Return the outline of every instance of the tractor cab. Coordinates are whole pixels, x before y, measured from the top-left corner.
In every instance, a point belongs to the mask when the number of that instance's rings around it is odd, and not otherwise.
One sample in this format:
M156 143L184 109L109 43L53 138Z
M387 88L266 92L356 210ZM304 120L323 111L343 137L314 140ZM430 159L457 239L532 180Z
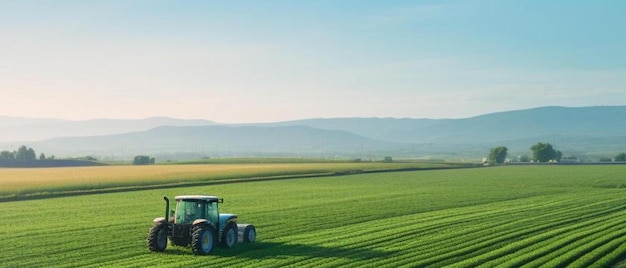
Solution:
M187 196L175 196L176 204L176 210L171 214L174 218L174 224L193 224L193 222L199 219L205 219L217 226L219 221L219 216L218 203L222 203L224 199L220 199L214 196L207 196L191 195Z

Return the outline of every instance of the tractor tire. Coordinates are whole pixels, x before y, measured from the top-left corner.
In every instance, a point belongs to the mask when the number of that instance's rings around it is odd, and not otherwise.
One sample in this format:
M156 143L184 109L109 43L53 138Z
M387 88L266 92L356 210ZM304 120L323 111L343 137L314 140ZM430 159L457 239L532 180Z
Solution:
M149 231L147 239L148 247L150 251L161 252L165 250L167 246L167 242L168 228L167 224L154 224Z
M239 224L238 226L239 234L240 232L242 238L242 242L247 243L252 243L255 241L256 237L256 231L255 227L251 224Z
M196 227L195 226L192 234L191 241L192 250L195 255L208 255L213 250L216 239L216 234L215 230L212 226L206 225L201 225Z
M236 244L238 237L238 231L237 226L236 224L231 222L231 223L227 224L222 233L221 244L220 242L221 247L228 248L232 248Z

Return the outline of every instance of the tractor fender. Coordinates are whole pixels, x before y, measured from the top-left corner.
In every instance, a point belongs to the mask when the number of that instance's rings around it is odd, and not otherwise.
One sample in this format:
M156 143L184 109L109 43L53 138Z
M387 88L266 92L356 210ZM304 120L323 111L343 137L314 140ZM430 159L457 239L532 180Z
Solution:
M206 224L211 223L208 220L204 219L197 219L193 221L192 225L193 225Z
M197 219L193 221L192 226L205 225L211 226L214 230L217 230L216 226L208 220L206 219Z
M237 223L237 215L234 214L222 213L219 216L219 221L220 233L226 225L231 222Z
M153 220L153 224L161 224L166 222L165 218L163 217L158 217Z

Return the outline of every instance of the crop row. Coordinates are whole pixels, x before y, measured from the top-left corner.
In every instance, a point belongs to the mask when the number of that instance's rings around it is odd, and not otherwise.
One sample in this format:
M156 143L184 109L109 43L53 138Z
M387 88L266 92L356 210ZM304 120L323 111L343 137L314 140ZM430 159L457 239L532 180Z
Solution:
M565 232L556 227L564 225L567 230L581 230L586 226L592 226L597 223L606 221L613 216L622 216L612 214L608 216L597 218L592 215L588 215L592 220L573 225L566 225L570 221L567 212L572 213L577 210L574 206L568 210L530 219L518 220L528 222L544 220L548 218L562 217L548 224L540 225L529 224L530 228L515 230L510 227L516 223L508 223L507 219L511 219L512 214L504 211L494 213L485 217L468 217L463 220L451 216L448 222L440 222L434 221L420 226L420 222L429 215L413 215L396 219L398 224L386 220L382 220L339 230L334 230L330 233L326 232L318 232L313 236L322 237L334 237L333 241L327 245L340 244L349 248L369 248L373 250L392 252L405 250L409 248L413 250L413 255L398 255L378 260L374 262L368 261L370 264L399 266L403 265L412 266L420 266L454 264L449 261L458 256L467 258L473 254L479 253L476 260L470 259L466 262L473 266L484 263L489 259L504 260L511 260L512 256L500 252L510 253L514 250L521 250L515 254L533 252L534 243L546 241L546 237L550 237L554 233ZM603 228L613 231L624 222L608 222L601 227L593 228L588 233L595 233ZM430 234L424 229L433 229L446 230L440 233ZM500 249L493 247L505 243L512 243L508 246ZM324 245L324 241L308 240L315 243ZM427 240L419 237L432 236ZM338 237L338 233L347 234ZM462 265L462 262L454 265Z

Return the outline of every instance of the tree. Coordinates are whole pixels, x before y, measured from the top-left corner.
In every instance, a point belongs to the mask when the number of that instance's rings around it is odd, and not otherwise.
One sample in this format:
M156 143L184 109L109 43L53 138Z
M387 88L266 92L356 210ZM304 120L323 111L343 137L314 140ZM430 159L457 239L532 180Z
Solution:
M5 150L0 152L0 160L15 160L15 156L14 152L7 151Z
M39 157L40 160L45 160L46 158L45 154L43 153L41 153Z
M28 148L24 145L22 145L17 151L15 154L15 158L16 160L25 161L29 161L36 160L36 156L35 152L32 148Z
M144 165L153 164L155 163L155 159L145 155L138 155L134 157L133 164L136 165Z
M606 157L602 157L598 160L601 162L610 162L613 160L610 158Z
M562 158L562 152L560 150L556 150L556 156L555 160L558 162L560 162Z
M489 156L489 162L492 163L499 164L503 164L505 161L507 156L508 148L503 146L498 146L500 147L495 147L491 149Z
M552 145L548 143L543 143L539 142L531 147L531 149L533 153L533 160L537 162L548 162L554 160L559 162L563 154L559 151L554 149Z
M614 161L626 161L626 153L622 153L618 154L615 158Z

